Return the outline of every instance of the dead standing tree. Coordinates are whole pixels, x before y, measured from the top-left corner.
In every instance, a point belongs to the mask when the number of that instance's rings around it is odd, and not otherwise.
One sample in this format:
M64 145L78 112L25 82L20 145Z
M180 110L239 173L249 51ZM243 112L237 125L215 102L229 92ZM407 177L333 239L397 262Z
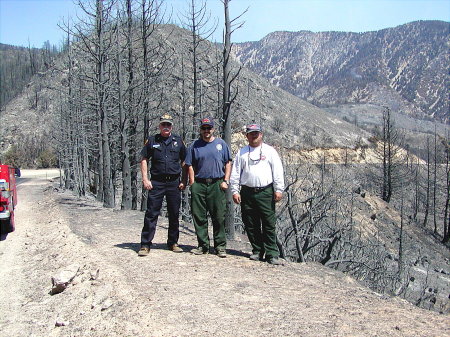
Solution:
M82 108L80 102L81 93L80 91L81 85L77 80L79 76L78 68L76 64L73 49L71 44L70 21L68 21L63 28L67 34L67 38L63 64L64 69L58 69L65 78L61 92L59 104L59 121L60 129L57 134L59 163L64 172L65 188L74 190L78 196L84 196L86 192L87 178L87 153L88 149L87 145L84 141L88 130L86 130L83 122L86 117L82 112ZM80 160L84 161L80 167Z
M103 203L104 207L113 208L115 204L114 195L114 191L112 175L111 153L109 135L109 121L108 110L106 109L107 85L110 79L107 73L107 66L109 48L111 47L111 39L106 35L107 31L105 31L112 8L112 3L106 4L101 0L97 0L96 4L94 54L96 65L94 88L96 95L96 109L98 117L98 124L101 141L101 149L99 159L99 164L101 162L102 180L99 185L103 186Z
M450 141L449 133L447 133L444 146L445 146L446 161L445 166L445 183L446 181L445 187L446 195L445 199L444 214L444 219L443 240L444 243L448 243L450 240L449 218L450 200L450 144L449 139Z
M138 47L139 35L136 31L136 17L135 13L139 10L144 10L140 7L134 9L132 0L124 0L123 7L117 15L117 63L118 103L119 115L120 117L119 128L121 143L120 160L120 167L122 175L122 194L121 209L137 209L137 174L138 166L136 150L142 143L136 144L139 116L137 112L139 102L136 98L142 88L144 80L137 77L140 72L140 65L138 62L141 56L141 51Z
M74 180L79 193L85 193L88 183L99 200L103 200L106 207L114 207L114 194L112 180L112 170L109 137L109 120L107 106L108 97L107 92L111 82L108 65L112 41L111 26L108 21L114 3L110 1L80 2L78 4L86 16L71 27L68 23L62 28L68 34L66 51L68 56L67 107L63 108L67 116L63 117L66 125L64 131L67 135L64 146L69 148L65 152L70 154L69 171L69 179ZM89 171L93 171L95 177L93 184L89 177Z
M109 70L109 64L113 42L112 26L109 20L115 1L107 1L97 0L88 4L79 0L78 4L86 16L86 21L81 21L75 25L72 34L77 41L77 55L80 59L80 67L82 66L80 73L80 86L85 88L91 87L93 94L86 92L86 96L81 96L82 104L86 112L93 111L95 118L94 122L97 127L97 157L94 161L96 166L94 170L98 175L97 199L102 201L105 207L114 207L114 192L110 142L110 118L108 108L108 91L113 82Z
M211 24L211 17L207 9L205 0L198 1L194 0L190 0L189 11L180 18L184 28L191 32L191 38L189 50L189 60L191 68L188 71L183 62L183 71L185 76L192 70L192 100L186 105L190 106L192 103L192 116L183 116L188 122L183 121L183 124L189 128L186 133L188 136L185 140L188 145L197 138L198 130L198 124L201 117L206 114L208 110L203 104L202 100L204 95L202 81L206 71L206 66L201 66L210 63L207 60L210 49L210 45L207 41L215 31L215 23ZM186 100L188 98L187 93L183 93ZM184 112L189 112L189 108Z
M126 18L126 28L124 29L121 21L120 12L117 13L116 52L117 89L118 93L119 124L120 140L121 147L120 155L120 159L122 175L122 192L121 209L131 209L132 205L131 182L130 144L129 131L130 133L130 123L133 92L132 88L134 75L133 56L131 43L132 35L132 23L131 1L126 0L125 6ZM126 61L126 79L122 80L123 72L122 66L124 55L123 49L128 52L125 57ZM125 48L122 47L121 36L122 29L124 32L125 38Z
M231 147L231 138L232 134L231 121L231 106L235 100L238 94L238 89L232 94L231 90L233 82L237 79L241 70L241 67L233 73L231 65L231 61L230 57L232 44L231 43L231 36L233 32L243 26L244 23L238 23L237 21L246 11L231 21L229 14L229 4L231 0L222 0L224 7L225 27L223 49L223 73L222 81L223 85L222 104L222 114L221 118L222 124L222 136L225 142ZM234 213L234 205L232 198L231 190L228 188L226 195L227 210L226 213L226 225L227 235L229 239L234 239L235 234Z
M392 173L393 149L392 126L393 126L389 107L384 109L383 115L382 136L381 140L383 149L382 156L383 169L382 176L382 189L381 196L383 200L389 202L392 195Z
M385 107L383 111L382 120L382 130L378 133L379 145L379 149L377 150L377 154L381 162L381 173L375 173L375 182L381 181L380 190L380 195L383 200L389 203L394 193L399 187L402 181L405 177L406 173L402 168L406 162L406 161L402 147L402 137L398 130L395 128L394 121L390 108Z

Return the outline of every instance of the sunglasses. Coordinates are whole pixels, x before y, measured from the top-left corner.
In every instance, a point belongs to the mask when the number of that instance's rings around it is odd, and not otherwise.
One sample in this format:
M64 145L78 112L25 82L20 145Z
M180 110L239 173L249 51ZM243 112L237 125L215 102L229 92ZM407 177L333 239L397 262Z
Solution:
M199 129L204 130L210 130L213 128L209 126L203 126Z
M259 157L257 153L255 153L256 151L251 152L250 149L250 145L248 148L248 166L257 164L261 161L263 156L262 151L262 145L261 145L259 153Z
M164 122L159 124L162 126L165 127L170 127L173 125L170 123Z

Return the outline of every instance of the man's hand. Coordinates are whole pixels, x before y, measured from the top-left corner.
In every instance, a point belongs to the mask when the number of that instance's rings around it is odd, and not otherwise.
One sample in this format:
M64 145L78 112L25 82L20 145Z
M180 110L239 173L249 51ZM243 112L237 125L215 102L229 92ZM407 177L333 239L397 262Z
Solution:
M228 184L225 182L221 182L220 187L223 191L226 191L228 188Z
M143 180L143 185L146 190L151 190L153 187L151 181L147 179Z
M274 200L275 198L275 202L276 202L280 201L283 196L284 195L280 192L276 192L273 195Z
M282 198L282 193L280 192L275 192L274 194L274 198L275 202L279 202Z
M186 184L182 182L180 182L178 187L180 191L181 189L181 191L185 190L186 186Z
M241 197L239 193L237 193L232 196L233 198L234 203L239 204L241 203Z

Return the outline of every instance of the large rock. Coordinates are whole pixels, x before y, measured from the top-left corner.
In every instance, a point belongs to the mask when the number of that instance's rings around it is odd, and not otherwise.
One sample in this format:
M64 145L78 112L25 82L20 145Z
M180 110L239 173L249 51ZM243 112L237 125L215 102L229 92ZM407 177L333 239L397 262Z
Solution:
M73 280L76 276L79 270L80 269L78 265L71 265L67 267L66 267L58 272L56 275L51 277L52 284L52 288L50 292L51 295L57 294L63 292Z

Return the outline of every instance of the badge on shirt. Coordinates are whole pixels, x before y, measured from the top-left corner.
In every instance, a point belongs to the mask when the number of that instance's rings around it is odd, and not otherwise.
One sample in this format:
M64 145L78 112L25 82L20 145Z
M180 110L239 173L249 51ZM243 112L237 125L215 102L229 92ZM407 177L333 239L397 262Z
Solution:
M216 147L217 150L220 151L222 150L222 144L217 144Z
M160 146L160 144L153 144L153 148L159 148Z
M173 146L173 147L177 147L178 145L177 141L174 141Z

